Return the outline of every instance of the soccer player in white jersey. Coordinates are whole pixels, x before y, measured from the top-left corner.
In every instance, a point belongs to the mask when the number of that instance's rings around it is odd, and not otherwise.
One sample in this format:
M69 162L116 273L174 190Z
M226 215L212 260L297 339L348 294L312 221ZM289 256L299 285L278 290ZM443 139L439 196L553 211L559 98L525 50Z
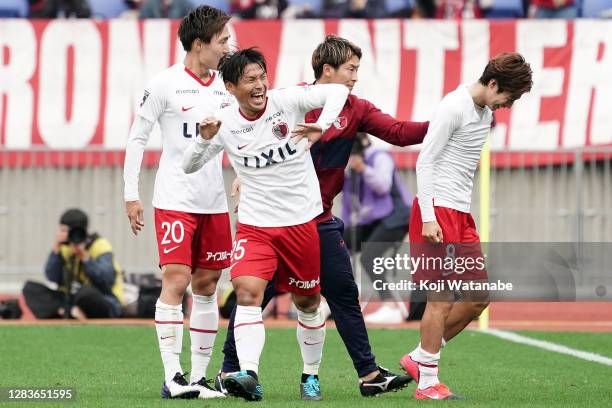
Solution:
M154 218L162 276L162 291L156 305L155 323L165 375L162 391L162 398L214 398L224 396L211 389L206 380L206 373L218 327L218 309L216 297L216 284L223 268L228 267L231 250L231 231L221 166L221 155L216 156L196 174L186 175L181 168L183 151L198 134L200 120L233 100L215 70L221 57L229 52L228 14L211 7L201 6L191 11L182 21L177 33L186 52L184 61L168 68L156 75L146 87L143 99L131 129L127 145L124 172L126 209L132 230L136 235L143 227L143 208L139 198L138 183L143 153L155 122L160 124L162 135L163 149L156 177L153 198ZM191 343L191 377L188 383L179 360L182 347L183 327L182 299L190 282L192 286L192 309L189 323Z
M298 311L297 337L304 363L302 377L312 377L316 383L315 392L301 393L304 399L319 400L321 396L318 375L325 335L325 320L319 308L320 247L315 217L323 211L319 185L310 153L306 149L330 127L343 107L349 92L346 86L338 84L303 86L267 91L266 63L262 54L254 49L246 49L224 57L219 66L227 88L236 98L238 103L220 110L213 117L204 119L201 124L200 135L185 153L183 167L186 172L195 171L224 148L232 165L242 180L241 200L238 210L238 225L233 247L230 274L237 297L237 309L234 328L237 353L241 371L227 375L222 382L229 394L249 400L260 400L264 394L258 379L258 366L265 339L261 305L265 288L276 274L276 288L290 293ZM317 123L303 124L306 112L324 107ZM308 141L297 140L307 136Z
M413 204L409 230L412 256L417 256L422 250L427 254L437 254L476 259L482 256L478 234L470 211L473 177L484 144L488 136L494 111L499 108L508 108L532 87L532 72L530 66L519 53L503 53L490 60L478 82L470 85L463 84L443 98L431 121L416 164L418 195ZM427 305L421 324L421 342L412 352L402 357L400 365L419 383L414 394L417 399L459 399L438 378L438 366L441 348L488 306L488 291L466 291L461 293L461 301L455 301L455 294L447 285L441 293L429 292ZM486 269L473 265L470 269L453 271L417 269L412 277L414 281L447 282L452 280L471 281L485 281L487 277Z

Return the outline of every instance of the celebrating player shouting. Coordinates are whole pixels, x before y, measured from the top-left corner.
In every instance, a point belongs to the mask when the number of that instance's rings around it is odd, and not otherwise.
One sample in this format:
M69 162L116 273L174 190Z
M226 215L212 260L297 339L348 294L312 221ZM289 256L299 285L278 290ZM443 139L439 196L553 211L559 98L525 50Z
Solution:
M155 183L153 202L160 260L163 275L161 295L156 304L155 323L165 375L162 391L162 398L205 398L224 397L221 393L211 389L205 378L218 326L218 311L216 297L216 284L223 268L229 266L231 235L228 212L221 167L221 156L217 157L195 174L185 175L181 168L183 151L197 133L199 121L233 99L227 92L215 70L220 58L229 52L227 23L230 17L221 11L207 6L201 6L190 12L181 22L178 33L181 42L187 53L183 63L174 65L158 74L148 85L130 132L124 168L125 196L128 217L135 235L143 228L143 208L139 200L138 182L143 153L155 122L159 123L162 132L163 148ZM192 366L190 386L184 376L179 359L182 348L183 325L182 298L190 282L193 290L190 323Z
M241 371L228 374L222 382L229 393L250 400L260 400L264 393L258 381L258 366L265 339L261 305L266 286L276 274L276 285L280 290L289 291L298 310L298 340L304 362L302 383L309 379L309 399L321 399L318 376L325 334L325 321L319 309L319 276L320 262L319 241L315 217L322 212L321 194L312 160L302 143L296 144L297 139L308 137L308 145L312 144L334 123L346 100L349 90L345 85L334 84L294 87L267 92L266 62L262 54L253 48L239 51L223 59L219 67L228 91L236 97L238 104L217 111L216 117L203 119L200 128L200 135L184 154L183 169L189 173L198 169L223 149L227 152L232 165L242 180L242 195L238 215L239 222L232 252L231 277L238 303L234 326L236 347ZM308 124L302 123L307 112L322 107L322 111L316 123ZM294 129L295 141L289 135L290 129Z
M342 191L345 170L357 132L365 132L395 145L404 146L421 143L427 131L428 122L400 121L382 112L370 102L350 94L338 118L317 143L312 146L311 153L319 181L324 211L316 219L320 244L321 262L321 293L326 298L339 333L344 343L359 377L359 388L361 395L368 397L391 391L397 391L412 380L409 376L399 375L378 366L370 345L368 335L359 303L359 294L353 273L349 255L343 240L344 225L342 220L331 213L334 198ZM312 66L316 80L314 84L343 84L352 90L357 81L362 51L357 45L341 37L330 35L317 46L312 55ZM215 379L216 388L223 391L221 378L225 373L238 370L238 364L232 331L234 323L231 319L223 351L225 356L221 373ZM322 113L319 108L306 114L306 122L316 122ZM274 288L266 290L262 308L266 306L275 294ZM311 389L311 382L303 378L302 391L308 393Z
M532 72L530 66L519 53L504 53L490 60L478 82L471 85L461 85L443 98L432 120L417 162L418 197L414 200L409 229L411 250L424 247L435 252L431 244L451 243L455 256L481 257L479 238L470 211L473 178L482 148L488 136L494 110L509 107L532 87ZM414 395L418 399L458 399L438 378L438 366L441 346L455 336L488 305L488 293L478 292L462 293L462 301L454 301L454 292L447 290L440 293L428 292L428 301L421 325L421 342L413 351L402 358L400 364L419 383ZM460 275L438 271L417 270L413 276L414 281L428 280L433 282L455 280L481 281L487 279L486 270L474 268Z

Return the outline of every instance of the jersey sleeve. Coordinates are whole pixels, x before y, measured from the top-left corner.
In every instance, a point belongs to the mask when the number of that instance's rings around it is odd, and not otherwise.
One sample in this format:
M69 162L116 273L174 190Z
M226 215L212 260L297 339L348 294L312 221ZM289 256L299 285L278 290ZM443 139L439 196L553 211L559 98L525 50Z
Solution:
M396 146L408 146L422 143L428 129L429 122L421 122L401 121L383 112L372 103L364 99L359 99L360 108L360 125L359 130L369 134Z
M222 132L220 128L218 133L211 140L206 140L199 136L195 138L195 141L188 146L183 155L182 167L184 172L188 174L193 173L199 170L208 162L218 155L224 148Z
M434 195L434 181L433 177L435 162L438 157L447 144L453 133L461 126L462 120L462 111L460 107L447 98L441 102L429 125L429 128L424 140L422 149L417 160L416 168L418 192L418 200L422 215L422 222L430 222L436 220L433 203Z
M126 147L126 153L124 163L124 197L125 201L134 201L139 200L139 193L138 188L141 165L145 148L154 125L154 123L140 116L136 116L131 127Z
M304 115L308 112L318 108L323 108L321 113L316 123L320 126L324 133L333 123L343 108L350 91L346 86L338 84L319 84L290 87L276 91L282 105L293 111L299 112Z
M165 110L167 102L166 87L163 75L156 75L147 85L144 91L142 100L136 114L151 122L155 123Z

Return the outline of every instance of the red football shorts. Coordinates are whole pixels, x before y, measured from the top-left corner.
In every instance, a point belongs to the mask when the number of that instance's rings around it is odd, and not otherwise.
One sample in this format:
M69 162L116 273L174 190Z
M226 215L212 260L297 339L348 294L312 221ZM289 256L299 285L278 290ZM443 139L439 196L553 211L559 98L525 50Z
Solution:
M198 214L154 208L154 213L156 233L161 266L169 264L184 264L193 268L216 269L228 268L230 262L231 248L232 242L229 213L209 214Z
M421 212L417 198L414 198L410 219L409 233L410 245L410 254L412 258L422 256L430 259L421 262L420 267L416 268L412 278L415 283L424 280L486 280L487 276L486 266L474 220L471 214L445 207L434 206L435 216L443 234L443 242L439 244L432 244L426 241L422 235L423 226Z
M231 279L241 276L252 276L271 281L276 274L276 288L281 291L291 292L301 295L311 295L320 292L320 247L316 221L312 220L306 223L292 226L280 227L259 227L238 223L232 254L230 271Z

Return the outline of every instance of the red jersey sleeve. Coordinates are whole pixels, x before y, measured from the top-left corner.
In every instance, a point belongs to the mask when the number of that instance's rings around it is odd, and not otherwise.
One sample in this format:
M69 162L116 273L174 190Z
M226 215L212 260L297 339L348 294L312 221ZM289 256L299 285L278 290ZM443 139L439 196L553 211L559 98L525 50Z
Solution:
M422 143L428 129L429 122L420 122L400 121L387 114L383 113L372 103L364 99L358 99L360 114L360 122L359 131L364 132L397 146L408 146Z

